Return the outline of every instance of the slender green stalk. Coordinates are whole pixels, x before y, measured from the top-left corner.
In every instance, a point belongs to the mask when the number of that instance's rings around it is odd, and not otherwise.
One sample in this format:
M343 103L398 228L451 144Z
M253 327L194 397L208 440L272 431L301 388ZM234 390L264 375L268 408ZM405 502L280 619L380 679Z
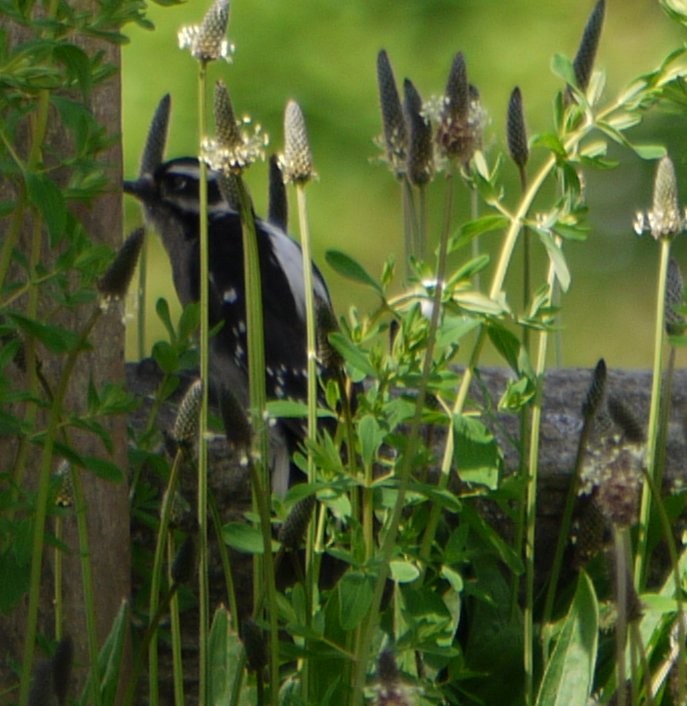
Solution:
M412 271L410 263L411 258L414 254L414 243L417 238L417 230L418 226L416 214L415 199L411 183L405 176L401 181L401 193L403 217L404 249L404 269L406 282L410 279Z
M626 551L629 541L626 529L614 527L613 531L614 545L614 563L616 594L616 601L617 617L615 635L616 641L617 699L618 706L626 706L627 702L626 677L626 662L625 658L627 642L627 612L628 600L627 583L628 571L627 562L628 556Z
M101 702L100 682L98 666L98 659L99 653L96 624L95 599L94 601L92 570L87 517L87 507L83 492L79 470L73 466L71 470L79 547L79 558L81 566L83 599L84 599L84 614L86 626L87 648L90 669L91 703L95 706L100 706Z
M232 571L226 546L222 534L222 522L214 495L211 491L209 494L209 505L216 537L218 550L223 569L225 585L227 592L227 601L229 606L231 625L232 629L238 633L238 607Z
M174 592L169 604L172 641L173 671L174 693L174 706L184 706L185 700L183 674L182 642L178 592ZM175 556L175 543L172 535L170 534L167 541L168 582L171 586L173 581L172 572L172 568Z
M308 409L307 424L307 437L309 442L314 443L317 435L317 346L315 322L315 308L313 288L312 263L309 227L308 223L305 184L297 183L296 186L303 267L306 315L307 385L307 405ZM315 470L312 452L308 448L307 459L308 482L313 483L315 479Z
M662 237L660 241L660 255L656 310L652 387L648 426L646 458L646 467L652 480L656 480L656 452L659 433L658 425L661 407L661 381L663 365L663 352L665 332L665 293L671 242L670 238ZM651 507L650 489L646 483L643 487L639 516L637 544L634 572L635 585L640 592L646 580L649 523Z
M159 604L159 594L163 567L164 549L168 542L168 533L171 511L176 487L183 458L183 452L178 450L175 456L170 473L166 490L163 497L160 515L160 520L157 537L152 570L148 613L150 626L158 610ZM158 673L157 633L153 633L151 637L148 659L149 702L151 706L155 706L159 702Z
M198 548L199 562L198 574L199 582L199 706L205 706L207 698L207 641L209 629L208 542L207 497L208 492L207 483L208 460L207 453L208 405L209 377L209 264L207 198L207 166L204 161L199 160L200 192L199 236L200 242L200 377L202 385L202 394L199 420L197 513L199 544ZM199 144L203 142L206 120L206 88L207 62L199 60L198 105Z
M138 360L143 360L147 354L146 339L146 301L147 279L147 238L145 238L139 257L139 276L136 297L137 302L136 306L137 314L137 352Z
M263 544L263 556L256 558L254 574L254 604L257 608L263 586L266 593L270 639L270 704L277 706L279 695L279 645L277 604L270 519L269 491L270 485L268 462L268 430L266 424L266 397L264 335L261 277L256 228L251 201L242 179L237 178L237 188L241 218L244 258L244 272L246 291L247 352L249 364L249 395L253 442L251 470L253 485L253 503L259 513Z
M523 639L524 643L523 656L525 679L525 704L529 706L533 703L534 693L534 623L533 618L534 596L536 503L537 489L539 446L542 409L542 389L546 364L549 333L545 328L539 335L538 355L535 370L535 378L538 389L532 409L527 476L525 519L525 606L523 614ZM553 266L550 266L548 281L550 292L555 278Z

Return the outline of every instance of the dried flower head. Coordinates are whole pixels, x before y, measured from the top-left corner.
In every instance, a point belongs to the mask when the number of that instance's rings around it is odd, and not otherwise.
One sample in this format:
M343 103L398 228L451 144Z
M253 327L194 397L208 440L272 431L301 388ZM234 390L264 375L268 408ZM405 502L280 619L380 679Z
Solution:
M671 238L681 232L687 226L687 215L680 208L678 200L677 186L673 161L667 155L659 161L654 182L653 204L652 209L646 213L638 212L635 217L634 226L635 231L639 234L649 231L654 239Z
M125 296L136 267L144 240L145 230L141 227L133 231L127 238L121 247L110 266L97 283L98 289L103 298L105 304L115 300L120 300Z
M509 100L507 116L507 139L510 155L516 165L520 170L524 170L528 160L529 152L527 134L524 119L521 91L519 87L515 87L512 92Z
M468 163L475 151L481 148L484 113L480 103L478 90L468 83L465 63L463 53L457 53L454 58L448 78L441 112L437 128L436 141L440 151L445 156L456 160L462 164Z
M239 174L247 167L258 159L264 159L264 151L269 141L267 134L263 132L259 123L251 127L251 119L245 115L239 122L236 118L226 85L221 80L216 83L214 106L214 112L217 131L217 139L204 139L201 145L201 158L214 170L227 174Z
M183 27L178 34L179 48L184 49L189 49L193 57L202 62L207 62L219 59L230 61L234 50L233 45L229 44L226 38L226 34L229 16L229 0L216 0L203 19L200 25L191 25Z
M578 50L574 60L573 65L577 86L583 91L587 89L592 72L605 13L605 0L598 0L586 24Z
M387 160L396 177L400 179L404 176L406 169L407 147L408 137L401 103L392 68L386 50L380 50L377 59L377 75L382 121L384 147Z
M408 706L412 703L411 696L411 689L402 683L393 653L390 648L386 648L378 655L377 668L377 684L375 697L372 703L376 706Z
M404 109L409 135L407 158L407 175L411 183L418 186L425 184L434 176L434 160L432 142L432 132L431 123L424 117L422 100L417 90L410 80L406 79L404 83Z
M269 189L268 212L268 221L277 227L286 232L288 224L288 203L284 179L277 155L271 155L269 161Z
M285 183L304 184L311 180L315 175L312 155L307 134L304 117L301 109L297 102L290 100L287 104L284 115L284 125L285 147L280 164Z
M599 484L595 494L595 499L602 511L616 527L630 527L636 522L641 488L643 455L636 448L626 447L620 449L616 456L606 464L599 477Z
M679 265L674 258L670 258L668 268L665 295L665 330L668 335L679 335L683 334L687 325L685 318L679 311L684 304L684 283Z
M182 400L177 413L172 434L174 441L181 447L188 447L193 446L198 436L198 425L203 392L203 387L201 379L196 379L189 387Z
M243 407L234 395L228 389L222 389L219 400L220 412L226 437L229 442L238 446L244 449L248 449L251 445L252 435L250 424Z

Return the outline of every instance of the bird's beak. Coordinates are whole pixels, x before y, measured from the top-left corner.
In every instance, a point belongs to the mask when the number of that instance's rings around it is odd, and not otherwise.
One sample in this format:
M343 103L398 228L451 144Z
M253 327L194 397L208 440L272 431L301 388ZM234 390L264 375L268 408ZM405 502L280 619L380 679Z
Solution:
M124 180L123 185L123 189L124 193L132 195L144 203L151 200L154 195L154 183L151 175L145 174L134 180Z

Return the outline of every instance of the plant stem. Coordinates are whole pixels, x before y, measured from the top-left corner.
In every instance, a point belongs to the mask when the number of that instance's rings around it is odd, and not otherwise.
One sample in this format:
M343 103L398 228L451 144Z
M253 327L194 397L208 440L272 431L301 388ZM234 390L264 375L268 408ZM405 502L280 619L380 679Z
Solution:
M656 458L657 443L660 431L658 427L661 407L661 382L663 363L663 348L665 333L665 293L669 260L671 240L665 237L660 239L660 254L656 309L652 387L647 436L646 465L648 474L653 481L657 479ZM650 488L645 483L642 493L638 526L637 548L635 560L634 575L635 585L638 591L642 590L646 579L649 523L651 507Z
M202 391L199 419L197 516L199 544L198 548L199 558L198 576L199 583L199 706L205 706L207 698L207 642L209 626L208 542L207 501L207 473L208 469L207 446L209 375L209 263L207 196L207 166L201 158L199 162L200 191L199 202L200 277L199 281L200 295L200 375ZM205 61L199 61L198 104L199 146L203 141L206 121L206 87L207 65Z

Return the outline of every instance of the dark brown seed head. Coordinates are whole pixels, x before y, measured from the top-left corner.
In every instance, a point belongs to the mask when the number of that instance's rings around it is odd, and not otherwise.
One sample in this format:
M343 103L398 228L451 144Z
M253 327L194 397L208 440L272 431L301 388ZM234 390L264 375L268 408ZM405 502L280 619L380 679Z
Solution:
M248 666L249 669L256 672L264 669L268 662L264 632L252 618L248 618L241 622L241 638L243 642Z
M573 566L578 569L584 566L601 551L606 549L609 545L612 537L610 522L593 498L589 496L583 496L578 499L578 505L576 509L576 516L573 533L574 541Z
M223 390L220 394L220 411L226 436L229 443L237 446L245 451L250 448L252 437L252 433L249 421L243 407L232 393L227 390Z
M573 67L578 88L583 91L587 89L592 72L597 50L605 12L605 0L598 0L586 24L580 44L577 53L573 62Z
M407 159L407 176L414 185L421 186L430 181L434 173L434 167L432 143L432 126L422 113L422 100L417 90L410 80L406 79L404 83L404 109L409 136Z
M163 160L166 142L170 111L171 99L169 94L165 94L158 105L150 125L147 138L145 145L140 168L140 175L143 176L154 173Z
M607 371L604 359L600 359L595 368L590 386L582 406L582 414L584 418L592 418L596 413L604 397Z
M138 228L129 235L121 247L110 266L98 282L98 289L105 301L118 300L124 298L136 268L144 240L144 228Z
M626 442L632 444L640 444L644 442L645 438L644 430L639 421L631 410L617 396L610 396L608 400L608 411L613 421L620 429Z
M408 136L402 108L392 68L386 50L380 50L377 59L377 76L382 120L383 134L387 159L397 178L402 178L405 173Z
M300 547L309 523L316 500L314 495L309 495L296 503L280 528L278 534L278 539L284 550L294 550Z
M468 83L465 61L462 53L457 53L454 58L447 83L444 98L444 103L437 128L436 141L441 153L465 165L471 158L475 151L481 147L483 115L479 100L479 93L476 88Z
M527 134L524 119L521 91L519 87L515 87L511 94L508 106L507 121L507 139L510 155L517 167L522 171L527 164L529 153Z
M73 658L73 643L71 638L68 636L61 639L51 660L52 666L54 690L57 698L57 702L59 706L66 706L71 674L71 670Z

